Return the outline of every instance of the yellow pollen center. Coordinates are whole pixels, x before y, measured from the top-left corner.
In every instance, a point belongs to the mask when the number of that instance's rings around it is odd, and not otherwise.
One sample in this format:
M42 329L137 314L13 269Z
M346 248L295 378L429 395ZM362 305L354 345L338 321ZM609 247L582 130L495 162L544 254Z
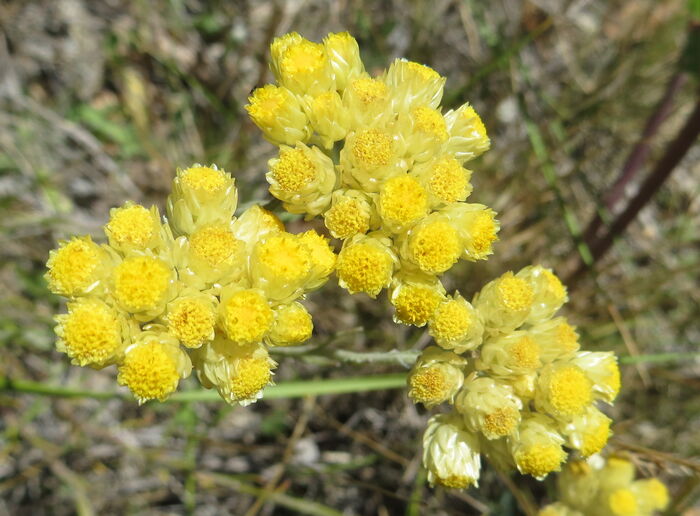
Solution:
M397 296L391 301L396 309L396 315L397 319L406 324L421 326L427 323L434 313L441 300L439 292L434 288L417 285L405 285L400 288Z
M139 248L143 248L147 245L154 235L156 228L153 217L150 211L144 207L139 205L130 205L115 210L106 228L109 235L117 244L124 245L126 244L135 246Z
M389 165L393 156L393 141L391 137L385 133L376 129L366 129L357 134L352 145L352 152L353 156L358 163L366 167L374 168Z
M266 300L260 293L252 290L243 290L233 294L226 303L224 307L222 321L227 336L232 340L240 344L250 344L259 342L269 330L273 320L273 313Z
M47 264L48 270L47 279L52 292L70 297L74 296L82 292L95 281L96 271L101 261L102 251L88 236L81 238L74 238L51 254Z
M472 246L478 254L482 254L490 252L494 241L498 240L496 225L493 216L487 212L480 212L476 217L472 224L471 230Z
M620 372L619 367L616 362L612 361L606 365L606 367L608 374L604 380L605 386L612 392L610 397L614 399L618 394L620 390L621 384Z
M101 364L112 358L121 344L121 328L116 313L101 301L86 299L69 305L69 313L61 318L61 328L62 338L68 355L81 366L92 364Z
M163 301L168 288L171 276L171 271L165 263L157 258L146 256L129 257L114 269L114 294L116 298L128 312L139 312L156 308Z
M539 346L531 336L524 336L514 343L513 344L510 349L510 356L514 364L523 369L534 369L540 366L540 353Z
M313 268L315 269L317 275L323 277L327 276L335 269L336 259L337 257L330 245L328 239L313 230L310 230L298 235L299 241L306 245L310 253Z
M439 73L427 66L416 62L409 61L406 64L407 69L422 81L427 82L441 79Z
M405 175L390 179L384 183L379 197L380 211L382 218L397 224L404 225L414 222L426 214L428 208L427 195L425 191L418 181L409 175Z
M232 265L235 260L240 254L245 244L241 241L235 238L232 232L227 225L213 225L203 227L191 235L189 239L190 247L194 255L205 262L212 267L216 267Z
M174 302L168 313L167 318L168 327L170 331L185 347L192 348L200 347L203 343L213 338L213 333L215 321L215 314L210 304L203 299L191 298L182 298Z
M309 274L312 264L311 254L307 246L297 237L288 233L279 233L269 237L266 241L259 243L256 249L256 256L260 264L270 276L288 282L301 280Z
M437 220L418 228L411 237L409 243L409 250L420 269L431 274L438 274L446 271L458 260L461 250L461 244L459 236L455 228L448 221Z
M534 299L534 293L532 287L524 280L511 275L502 278L499 282L497 288L499 297L503 305L512 312L519 312L527 310L532 306Z
M180 178L184 186L194 190L204 191L209 193L213 193L219 190L225 186L227 182L226 173L222 170L217 170L210 167L200 166L188 168L181 173Z
M313 324L311 316L304 308L296 304L291 304L278 311L274 325L274 333L281 345L288 345L301 343L311 337L313 329Z
M608 501L609 507L612 513L616 516L633 516L638 514L638 509L636 499L632 491L626 488L615 489L609 496Z
M549 383L548 392L550 402L556 411L562 415L569 416L579 415L592 402L592 386L590 381L579 367L571 365L560 368L553 373Z
M325 67L327 60L323 45L306 40L302 40L289 46L284 53L281 63L280 69L284 77L295 78L301 75L312 75L317 73Z
M472 325L471 315L465 303L455 300L449 300L439 305L430 323L431 332L437 339L447 341L454 341L462 339L467 333Z
M468 176L466 170L460 165L458 161L452 158L443 158L432 167L429 183L430 191L440 200L446 203L451 203L465 200L469 191L469 185Z
M665 509L669 502L669 494L665 485L656 478L652 478L646 481L645 486L651 497L654 508L660 510Z
M240 360L237 366L237 373L231 380L230 388L232 393L237 400L244 400L251 399L269 383L272 375L268 358L260 358L245 358Z
M445 400L449 395L451 386L443 371L438 367L426 367L419 370L409 377L409 384L411 397L415 403L421 403L430 405L439 403Z
M464 118L470 121L472 131L477 133L477 135L480 139L486 137L487 133L486 129L480 117L471 106L463 111Z
M465 475L452 474L445 477L441 477L436 479L438 483L446 487L454 489L465 489L474 483L476 480Z
M386 85L383 81L370 78L364 77L353 80L350 86L352 91L362 104L366 106L378 101L382 101L386 99L388 95L388 89Z
M349 199L334 204L324 215L325 224L334 237L341 239L346 239L357 234L363 234L367 232L369 228L370 216L368 210L365 210L362 203L358 200L354 199Z
M566 290L564 286L557 276L548 270L544 268L543 274L547 282L548 288L557 300L562 301L566 296Z
M326 92L320 94L313 99L312 105L312 109L313 113L317 116L332 116L335 105L334 101L336 97L334 92Z
M154 342L148 342L136 346L128 352L119 368L118 383L129 388L139 401L154 399L163 400L177 388L179 377L176 363L171 353L167 352L164 345Z
M601 451L607 443L610 435L610 420L606 418L599 424L587 429L583 432L581 449L581 453L584 457L588 457Z
M483 421L484 432L490 437L494 438L503 437L509 435L514 431L520 420L520 414L518 410L511 407L501 407L490 413L485 415Z
M259 125L265 127L273 126L277 124L277 117L284 106L287 102L287 98L282 88L269 84L255 90L248 100L249 102L246 109L253 120Z
M307 156L303 149L289 149L281 152L279 159L272 168L271 172L274 180L278 185L281 190L292 193L300 191L317 177L317 170L316 166Z
M357 243L342 250L338 257L337 266L338 277L345 283L351 292L365 292L372 296L376 295L390 281L393 270L393 262L391 257L386 251L365 243Z
M556 335L557 346L567 353L575 352L579 348L578 341L578 335L572 326L565 322L563 322L557 326Z
M537 478L541 478L552 472L560 470L560 466L565 458L565 453L560 446L551 444L535 444L517 453L515 459L522 473L531 475Z
M445 121L442 115L436 110L424 106L420 106L412 110L412 115L415 125L415 129L420 132L429 134L441 142L447 140L448 134Z

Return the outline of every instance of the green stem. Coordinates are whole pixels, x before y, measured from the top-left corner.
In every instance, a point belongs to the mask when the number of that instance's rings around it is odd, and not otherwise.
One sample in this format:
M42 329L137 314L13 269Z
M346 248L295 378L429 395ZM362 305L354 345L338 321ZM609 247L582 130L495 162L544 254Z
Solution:
M346 394L378 390L404 388L406 384L406 373L395 373L390 374L320 380L306 380L286 382L268 387L264 393L264 399L275 399L296 398L313 395ZM130 399L131 395L127 392L112 391L108 392L102 392L51 385L25 380L17 380L6 378L0 378L0 392L33 394L72 398L81 398L104 399L121 398ZM194 401L215 402L222 400L216 391L199 389L174 393L167 401L180 402L190 402Z

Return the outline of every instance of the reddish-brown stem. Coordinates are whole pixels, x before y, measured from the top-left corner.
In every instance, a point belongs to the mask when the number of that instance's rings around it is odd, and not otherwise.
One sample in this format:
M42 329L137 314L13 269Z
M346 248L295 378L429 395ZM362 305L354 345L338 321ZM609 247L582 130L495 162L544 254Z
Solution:
M673 75L668 84L665 92L652 115L648 120L642 134L627 158L619 175L603 199L605 208L610 212L623 196L627 185L641 169L649 154L651 141L665 120L670 115L676 95L684 85L686 78L686 74L680 70ZM594 215L583 235L583 239L589 246L593 245L594 240L598 233L603 222L600 212L598 210Z
M591 245L590 249L594 261L599 260L611 247L616 237L623 233L627 227L668 178L696 140L700 132L700 96L699 96L693 111L676 137L667 148L665 152L650 174L642 184L623 212L613 221L605 235ZM576 281L585 269L585 265L581 263L568 280L571 284Z

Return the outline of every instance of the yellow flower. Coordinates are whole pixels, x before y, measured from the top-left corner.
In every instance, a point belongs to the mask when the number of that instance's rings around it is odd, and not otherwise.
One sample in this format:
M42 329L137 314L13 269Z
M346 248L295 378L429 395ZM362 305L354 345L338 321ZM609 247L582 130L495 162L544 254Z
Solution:
M413 106L422 105L435 109L439 106L442 97L445 78L440 76L436 71L429 67L421 64L403 59L397 59L390 66L386 74L386 83L392 89L391 101L394 112L406 112Z
M592 382L594 394L597 399L601 399L608 403L612 404L619 392L621 384L619 368L616 355L612 352L578 352L571 362L581 368L584 372L587 378Z
M559 317L531 326L528 332L540 347L540 358L544 364L550 363L556 360L569 359L574 357L579 348L578 336L575 327L571 326L564 317Z
M343 179L348 186L370 193L378 192L383 181L401 173L405 167L403 161L397 159L398 151L398 144L393 135L387 131L377 128L367 128L350 133L346 139L343 148L340 153L340 166L343 171Z
M342 91L352 79L361 75L365 69L360 57L359 48L356 40L347 32L331 33L323 40L325 51L329 61L333 76L335 88Z
M311 125L314 130L317 134L324 148L331 149L334 143L345 138L351 125L351 120L350 113L344 105L340 95L335 91L324 92L312 97L305 98L303 104Z
M428 276L404 273L399 277L395 277L390 297L391 304L395 307L394 322L412 325L420 327L424 326L433 315L438 306L445 297L445 290L439 280Z
M304 306L297 302L283 305L275 309L275 319L269 334L267 337L271 345L280 346L292 346L300 344L309 339L313 331L313 325L312 318Z
M275 145L293 145L299 142L307 142L311 134L312 130L301 104L294 94L286 88L269 84L255 90L248 99L248 103L245 108L251 119L261 130L266 139Z
M74 237L67 241L61 242L59 248L50 252L47 267L48 271L45 276L50 290L54 293L68 297L73 297L94 291L99 285L105 274L108 257L107 253L88 236Z
M444 155L424 164L417 165L412 171L419 179L428 192L431 208L440 208L453 203L465 201L472 191L472 186L470 182L472 172L461 165L459 161L448 155Z
M280 84L297 94L312 94L333 89L332 69L323 44L315 43L297 35L292 37L286 36L278 38L281 42L273 41L271 48L273 63L272 68Z
M347 241L338 256L336 271L341 287L346 288L350 293L365 292L371 297L376 297L383 288L389 286L397 259L391 249L389 239L382 236L370 234L370 235L359 235Z
M349 128L358 128L378 123L388 123L392 120L386 108L390 93L386 83L380 78L372 78L365 74L353 79L349 83L343 94L342 100L349 117Z
M492 252L492 244L498 240L497 233L501 227L495 217L496 213L492 210L481 204L456 203L442 210L443 213L459 231L462 243L462 258L470 261L485 260Z
M408 381L409 389L408 394L414 403L422 403L428 408L435 406L446 401L451 402L461 387L464 380L462 369L467 364L466 360L451 352L443 350L435 346L430 346L423 351L408 375Z
M270 357L265 347L260 344L240 345L221 336L218 336L211 342L192 352L200 383L206 388L215 387L224 401L230 404L239 404L245 406L261 398L263 389L272 383L273 371L277 364Z
M568 420L573 417L583 414L593 401L592 383L581 368L573 363L561 362L556 362L544 367L540 373L535 400L535 407L559 419Z
M413 106L404 116L399 115L399 124L408 155L413 162L422 163L427 162L440 154L443 143L448 139L448 134L445 121L440 111L424 105Z
M455 401L455 408L463 417L470 430L482 433L486 439L491 440L511 435L516 431L521 418L520 411L523 402L514 395L512 388L507 384L488 377L480 377L467 380Z
M148 255L135 255L126 258L113 270L113 294L124 310L139 315L147 320L155 317L162 312L168 299L173 283L173 271L162 259Z
M189 248L187 265L192 271L198 281L208 284L219 282L227 283L237 281L243 276L246 270L247 256L245 243L235 237L230 223L204 225L195 230L188 238Z
M298 240L308 248L311 258L311 272L303 287L306 292L318 289L326 283L330 275L335 269L337 257L327 238L312 230L297 235Z
M559 471L566 458L566 454L562 447L564 440L557 432L554 422L547 417L536 413L532 413L522 419L517 433L517 437L513 438L510 444L512 453L518 469L521 473L531 475L540 480L552 472Z
M461 162L464 162L477 157L490 148L490 142L485 127L480 117L469 104L465 104L456 110L447 112L444 116L449 134L448 139L443 147L443 151L452 155Z
M269 183L271 194L282 201L285 209L291 213L305 213L311 216L317 215L325 211L330 204L332 192L336 182L336 175L333 162L315 146L308 147L302 143L298 143L295 148L281 147L279 158L269 160L269 171L266 176Z
M297 297L303 293L303 288L312 273L313 261L310 249L299 236L284 232L277 232L267 236L259 241L255 248L251 257L251 278L253 286L262 290L269 299L281 301Z
M165 318L169 332L181 342L186 348L198 348L204 343L214 338L217 307L216 297L196 293L189 295L182 295L167 305L167 311Z
M229 340L241 345L255 344L260 342L270 329L274 318L274 314L262 292L251 289L239 289L235 287L229 287L222 290L219 312L220 324Z
M186 169L178 169L177 174L172 184L172 191L167 200L167 213L168 221L175 235L188 235L204 225L229 223L237 206L237 191L234 180L229 174L213 165L209 167L196 164Z
M447 218L437 213L433 213L424 218L413 227L404 238L401 248L401 257L416 266L422 271L429 274L440 274L451 268L458 260L462 250L458 231Z
M567 437L569 446L580 451L583 457L588 457L601 451L607 443L611 433L610 428L611 420L601 412L594 407L590 405L583 414L576 416L570 421L562 425L562 434Z
M480 356L476 366L493 374L504 376L511 375L521 375L535 372L541 365L540 356L540 349L536 341L525 331L516 331L505 335L491 339L480 348Z
M56 317L57 324L56 333L59 338L57 342L57 349L65 353L72 359L72 363L82 366L101 367L114 363L120 359L129 336L125 334L126 325L122 316L114 309L101 300L92 298L80 298L76 301L68 304L68 313Z
M504 332L509 332L520 326L528 316L534 300L533 289L525 280L515 277L512 272L508 272L486 284L474 298L474 305L483 318L486 329Z
M115 249L122 252L127 252L134 249L139 250L155 247L161 243L160 232L161 227L159 214L157 209L154 205L150 210L140 205L127 201L122 207L110 209L110 220L104 228L105 233L109 240L110 245Z
M326 227L333 237L341 239L348 239L358 234L364 234L370 229L372 220L377 218L376 210L371 204L367 195L357 190L336 190L332 196L332 205L324 214L324 222Z
M452 298L448 298L438 305L429 322L429 332L439 346L448 350L452 350L457 353L463 353L468 350L477 348L482 342L484 327L479 315L470 303L463 298L458 292Z
M568 301L568 297L566 288L552 271L539 265L526 267L517 273L516 277L526 280L533 287L534 301L527 322L531 324L535 324L550 319L554 314L558 310Z
M253 205L242 213L232 224L231 228L236 238L244 242L248 253L252 252L253 248L257 245L258 241L267 235L285 230L284 226L278 217L271 212L257 205Z
M428 208L428 200L426 191L416 179L407 174L403 174L386 180L380 189L378 206L378 210L385 228L396 233L411 225L426 215Z
M188 355L180 349L176 340L168 335L153 331L142 332L135 344L126 349L124 360L119 366L117 382L130 389L140 404L153 399L163 401L176 389L180 379L189 376L192 366Z
M428 472L428 482L432 485L438 484L457 489L464 489L472 485L478 485L481 464L480 457L480 447L478 437L466 429L459 416L448 414L434 416L429 420L423 438L423 464Z

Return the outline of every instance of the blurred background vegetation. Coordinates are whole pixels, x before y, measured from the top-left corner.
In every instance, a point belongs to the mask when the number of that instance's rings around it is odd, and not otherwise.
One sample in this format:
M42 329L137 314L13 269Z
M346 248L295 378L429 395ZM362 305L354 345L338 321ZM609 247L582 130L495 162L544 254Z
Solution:
M492 205L502 220L501 239L488 263L458 265L448 277L447 289L459 288L467 297L496 275L537 261L572 279L571 300L565 313L579 326L584 347L633 356L623 368L623 393L611 412L617 424L610 449L630 452L644 474L660 474L675 495L670 513L693 514L700 495L700 361L693 357L700 337L700 150L696 140L667 181L653 188L654 196L604 256L572 275L589 256L582 233L596 212L605 213L605 199L644 128L672 83L665 120L648 140L649 158L624 188L615 212L620 212L683 125L697 99L698 81L683 70L699 52L685 52L690 16L685 0L526 0L341 1L301 0L286 2L170 0L4 0L0 7L0 376L102 392L115 390L115 371L76 368L54 350L53 315L62 308L43 282L44 264L57 239L78 233L99 234L111 208L128 199L162 206L176 167L213 162L236 175L243 201L269 202L264 175L273 149L247 119L243 107L250 90L271 80L266 51L272 37L293 30L318 41L329 31L349 30L358 39L367 68L377 73L398 55L428 64L447 77L444 105L449 109L469 100L483 117L493 148L475 163L473 201ZM427 487L420 465L420 439L428 414L410 403L404 390L262 402L247 408L231 408L222 403L151 403L139 408L133 400L60 399L5 391L0 393L0 514L362 514L522 514L549 499L552 484L500 477L487 465L479 488L461 494ZM417 348L428 342L422 331L394 325L387 302L341 294L334 281L310 299L317 339L335 347L359 351ZM400 365L358 365L284 358L276 381L401 371ZM288 218L292 232L304 228L304 222Z

